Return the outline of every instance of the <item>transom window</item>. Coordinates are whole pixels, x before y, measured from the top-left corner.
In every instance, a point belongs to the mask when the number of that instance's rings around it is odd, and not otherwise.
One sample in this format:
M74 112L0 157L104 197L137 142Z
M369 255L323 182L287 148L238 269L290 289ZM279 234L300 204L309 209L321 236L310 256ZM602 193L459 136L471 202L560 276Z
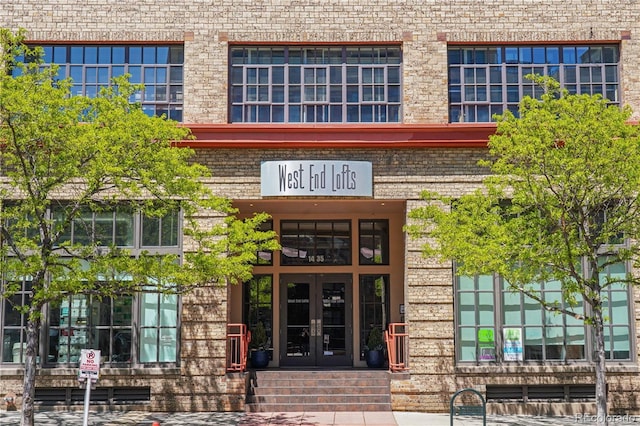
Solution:
M390 253L389 244L389 221L386 219L378 219L374 220L362 219L359 222L359 263L362 265L373 265L377 264L388 265Z
M108 86L113 78L129 73L131 83L144 84L144 90L135 94L131 101L141 103L143 110L149 115L164 116L182 122L183 110L183 77L184 49L181 45L44 45L44 64L57 64L59 68L58 75L61 79L71 77L73 81L72 91L74 95L96 96L100 88Z
M620 104L619 61L619 47L615 45L563 45L541 46L508 46L452 46L448 48L449 110L449 122L490 122L494 114L501 114L507 109L517 115L519 102L525 96L539 97L543 91L524 76L530 74L538 74L552 77L560 82L561 86L573 94L600 94L614 104Z
M282 248L281 265L285 266L296 265L351 265L351 222L347 220L328 221L281 221L281 242Z
M154 252L160 254L168 251L173 252L179 246L180 218L180 211L172 210L160 217L153 217L141 215L126 205L117 205L110 209L98 212L92 211L88 208L84 208L81 212L62 233L60 243L69 242L73 244L88 244L95 243L102 246L114 245L120 247L143 248L154 248ZM53 209L53 216L55 220L61 221L66 215L62 210L68 206L61 205Z
M230 55L230 121L237 123L265 122L272 123L325 123L396 122L401 120L401 51L400 46L298 47L273 46L269 47L231 47Z

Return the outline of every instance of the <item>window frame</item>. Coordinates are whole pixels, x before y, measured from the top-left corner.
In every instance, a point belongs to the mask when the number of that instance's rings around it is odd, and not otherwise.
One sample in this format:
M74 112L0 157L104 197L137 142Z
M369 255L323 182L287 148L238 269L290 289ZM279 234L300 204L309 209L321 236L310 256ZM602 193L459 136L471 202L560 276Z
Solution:
M132 298L129 304L131 323L127 325L119 324L114 315L114 308L119 298L104 298L110 300L110 311L109 324L89 324L89 318L92 314L92 296L79 294L67 297L68 317L72 317L71 310L75 308L71 299L82 298L87 301L84 312L86 324L79 327L86 331L84 342L79 341L80 334L75 342L67 341L67 354L71 354L71 345L76 344L78 349L87 348L93 343L91 332L109 331L109 354L103 354L103 363L107 366L117 367L121 366L132 367L141 365L147 366L170 367L180 365L180 337L182 300L180 295L174 295L176 316L175 323L171 325L161 324L160 319L167 306L158 305L156 311L159 325L146 327L142 323L142 303L147 294L164 295L156 290L150 289L127 297ZM60 343L54 339L61 337L63 329L67 329L67 336L71 337L72 324L61 325L61 307L50 303L43 307L43 318L39 337L38 366L46 368L69 367L77 364L77 360L67 357L66 361L57 362L60 356L59 347ZM171 232L175 234L175 244L162 246L162 217L155 221L159 244L155 246L142 246L142 226L144 215L131 207L130 211L133 236L131 245L119 246L127 249L133 257L149 252L156 255L177 255L180 262L183 257L183 213L180 208L174 212L171 221ZM175 343L173 350L175 354L175 360L163 361L157 355L154 361L142 362L141 349L143 330L152 328L163 330L174 329ZM89 231L89 238L94 239L97 219L100 215L107 216L111 213L112 225L111 230L112 236L115 240L119 208L127 203L115 203L112 209L107 209L96 212L88 211L86 224ZM20 363L10 361L3 361L9 352L4 346L4 330L15 326L5 326L5 313L8 301L4 301L0 306L0 333L3 337L0 346L1 351L0 366L22 365L24 361L24 345L27 336L22 332L21 342ZM115 360L109 359L115 347L115 332L122 329L130 330L129 350L130 354L129 360ZM23 304L29 293L24 284L27 280L22 280L22 288L16 295L20 296ZM56 211L62 204L49 208L48 217L54 220ZM0 277L0 286L4 286L6 282L11 282L6 275ZM26 322L25 315L16 312L12 315L20 315L23 329ZM70 224L67 234L72 239L74 224ZM56 348L56 360L50 359L53 355L51 349L53 344ZM159 340L156 349L158 355L162 346ZM57 337L51 334L57 330ZM161 331L158 335L160 340Z
M358 219L358 226L359 229L358 238L359 265L390 265L390 250L389 239L390 235L389 228L389 219ZM366 240L370 240L374 243L372 248L367 247L365 243ZM369 249L371 250L371 258L367 257L364 253L368 253ZM366 224L370 224L371 228L364 229ZM379 257L378 259L376 251L379 251Z
M43 44L31 45L43 47L43 66L55 64L59 67L57 76L60 80L71 76L74 80L71 90L73 95L96 96L101 88L111 85L112 78L126 74L130 74L130 81L134 84L144 84L144 90L136 92L131 99L131 103L140 103L144 112L151 116L165 115L169 118L178 121L183 121L184 98L184 43L163 43L159 44ZM14 68L14 76L20 72Z
M280 260L280 266L319 266L332 267L338 265L347 266L353 263L352 255L353 241L353 225L350 219L330 219L326 220L280 220L280 242L282 246ZM330 239L331 245L320 254L319 243L319 236ZM336 248L335 243L340 237L347 239L347 248ZM323 228L327 225L331 226L329 232L319 232L319 227ZM335 228L340 225L348 227L346 231ZM304 240L311 240L310 244L304 245L300 243ZM289 231L284 227L288 225L295 225L295 230L293 226ZM289 249L293 255L284 255ZM341 257L345 257L344 261L340 261ZM327 256L327 249L331 256Z
M359 336L360 342L360 360L365 360L365 349L369 335L373 327L380 327L381 332L386 330L390 320L390 274L387 273L383 274L359 274L358 281L359 296L360 324ZM374 294L374 300L367 300L368 293L364 290L368 283L367 280L372 280L374 286L379 279L383 279L384 299L378 298ZM367 306L373 307L374 312L374 322L368 321L368 311ZM381 319L375 318L380 313Z
M229 123L398 123L402 122L402 50L400 45L382 44L373 46L364 45L342 46L321 45L293 46L278 45L266 46L239 45L229 47Z
M611 104L622 105L622 93L620 79L620 45L616 43L599 43L597 44L560 44L532 45L528 44L508 45L477 45L450 44L447 49L448 55L448 94L449 122L491 122L494 114L501 114L508 109L517 116L519 103L525 95L539 97L543 91L532 82L524 79L525 75L533 73L553 76L569 93L588 94L599 93L610 100ZM614 49L608 53L606 49Z
M134 333L133 304L136 296L125 296L118 298L105 298L101 300L91 295L78 295L67 296L61 303L59 307L49 306L46 325L48 330L45 346L47 353L45 364L61 366L76 366L80 356L80 349L93 348L101 350L101 362L105 365L131 365L134 359L133 346L135 339ZM128 298L129 318L128 323L120 324L118 318L114 314L118 303ZM122 333L128 335L126 345L128 345L128 357L117 359L111 358L117 351L117 345L120 340L117 336ZM95 314L100 314L106 306L108 310L107 323L95 318ZM108 333L108 342L106 347L101 341L100 334ZM67 315L62 315L65 308ZM124 351L119 355L127 355ZM55 348L55 355L51 352ZM65 350L61 350L64 344ZM103 302L108 301L108 305Z
M243 308L243 323L246 324L249 330L254 330L258 323L262 322L266 331L267 339L266 347L269 351L270 357L272 359L273 332L274 316L274 278L273 274L255 274L251 280L243 282L242 292ZM256 299L252 299L252 293L249 287L253 285L269 287L268 291L270 300L266 303L260 300L260 288L256 292Z
M25 306L30 301L30 279L24 278L11 280L7 279L5 274L5 277L0 276L0 287L4 288L9 283L19 283L18 291L13 294L10 298L1 298L2 302L0 305L0 336L2 336L2 340L0 344L2 356L0 359L1 364L24 364L24 350L26 346L26 328L27 314L21 313L17 311L13 308L11 299L20 299L21 306ZM18 320L18 324L7 324L7 319L11 316ZM12 334L18 334L18 340L13 340L8 332L12 332ZM18 346L19 352L15 351L16 343ZM14 363L17 354L19 361ZM5 356L11 359L5 361Z
M525 317L525 305L527 296L520 292L511 293L519 299L519 324L509 323L505 318L506 294L511 292L505 287L509 285L499 275L485 275L491 277L492 289L487 289L486 293L492 293L493 307L493 323L495 351L495 358L491 360L481 360L479 355L480 347L478 340L478 330L490 328L490 324L480 324L478 320L478 299L475 295L478 291L478 286L474 287L474 324L463 324L460 317L461 313L460 281L461 277L455 273L455 264L453 270L454 282L454 296L455 354L456 364L460 366L469 365L509 365L514 363L528 365L550 365L592 363L594 359L595 343L592 330L578 320L574 320L563 314L556 314L561 323L564 357L556 358L547 358L547 340L551 341L551 337L547 335L547 328L559 326L555 324L546 324L544 315L555 315L546 312L539 303L534 301L538 308L533 311L540 313L540 322L536 324L527 324ZM608 296L613 291L626 294L626 323L613 323L608 320L605 324L605 333L610 337L613 330L626 326L628 339L628 358L615 358L616 345L611 346L609 337L607 358L622 363L631 363L635 361L636 352L633 342L633 337L635 332L633 314L633 310L630 306L633 302L633 289L628 287L622 290L605 289ZM518 328L522 330L523 340L523 361L504 361L503 356L504 345L502 333L504 328ZM537 327L542 328L542 357L538 359L527 359L527 353L526 328ZM576 328L580 326L583 330L582 339L584 343L583 357L568 358L567 353L574 353L568 340L568 328ZM475 347L475 359L462 359L462 331L465 327L474 329ZM583 304L582 309L589 313L589 306ZM551 288L549 292L560 292L559 289ZM629 271L629 266L626 262L624 266L625 271ZM464 278L477 281L477 277L465 277Z

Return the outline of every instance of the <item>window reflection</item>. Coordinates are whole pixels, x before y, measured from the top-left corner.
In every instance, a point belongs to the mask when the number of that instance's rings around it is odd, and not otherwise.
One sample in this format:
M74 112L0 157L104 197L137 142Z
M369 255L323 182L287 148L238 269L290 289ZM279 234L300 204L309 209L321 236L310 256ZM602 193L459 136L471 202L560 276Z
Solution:
M281 265L307 265L311 264L318 265L351 265L351 221L281 221L281 244L282 248Z
M360 264L382 264L389 265L389 225L388 220L359 220L359 254Z
M91 348L100 350L102 359L106 363L131 362L132 358L131 348L132 324L132 296L123 296L116 299L106 298L101 300L96 297L81 295L74 295L62 301L59 306L50 309L49 318L49 337L47 362L52 363L78 363L82 349Z
M364 360L364 348L367 342L368 337L372 329L386 330L389 320L389 275L360 275L360 298L360 358Z

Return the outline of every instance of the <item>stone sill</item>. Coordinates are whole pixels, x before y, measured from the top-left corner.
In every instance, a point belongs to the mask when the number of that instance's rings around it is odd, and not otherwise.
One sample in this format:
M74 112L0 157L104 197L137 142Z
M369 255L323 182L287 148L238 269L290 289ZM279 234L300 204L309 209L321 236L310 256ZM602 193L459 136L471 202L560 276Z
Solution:
M391 380L409 380L411 379L411 375L409 371L407 370L408 371L393 372L389 372L389 376Z
M167 368L151 367L147 368L141 367L135 367L131 368L100 368L100 376L127 376L125 375L136 376L142 375L149 376L178 377L182 374L180 368L174 367ZM60 367L62 368L37 368L37 376L77 376L78 372L78 368ZM24 375L24 368L0 367L0 377L13 375L18 376Z
M526 365L522 364L516 365L459 365L455 367L455 373L461 375L493 375L532 374L546 374L569 373L583 373L594 374L594 365L582 363L580 364L575 364L537 365ZM640 367L635 363L628 363L606 364L606 373L640 373Z

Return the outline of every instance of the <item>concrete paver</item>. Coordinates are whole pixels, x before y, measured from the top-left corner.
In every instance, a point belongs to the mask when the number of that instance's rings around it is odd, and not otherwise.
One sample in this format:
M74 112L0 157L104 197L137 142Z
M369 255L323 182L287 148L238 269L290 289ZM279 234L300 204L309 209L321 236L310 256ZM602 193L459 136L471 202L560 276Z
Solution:
M195 413L154 413L138 411L121 412L117 411L106 411L98 412L91 410L89 417L89 426L120 426L124 425L151 426L157 421L161 426L202 426L206 425L221 426L403 426L450 426L449 414L404 412L312 412L244 413L240 412L230 413L215 412ZM489 415L487 419L487 426L570 426L595 424L594 420L577 418L573 416L561 417L521 416L501 416ZM83 414L80 407L80 411L41 411L36 414L36 425L41 426L82 426ZM20 416L19 412L0 412L0 425L19 425ZM461 416L454 419L454 426L482 426L482 419L478 417ZM640 415L613 419L609 424L621 425L640 424Z

